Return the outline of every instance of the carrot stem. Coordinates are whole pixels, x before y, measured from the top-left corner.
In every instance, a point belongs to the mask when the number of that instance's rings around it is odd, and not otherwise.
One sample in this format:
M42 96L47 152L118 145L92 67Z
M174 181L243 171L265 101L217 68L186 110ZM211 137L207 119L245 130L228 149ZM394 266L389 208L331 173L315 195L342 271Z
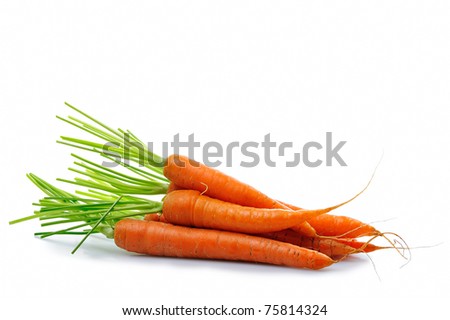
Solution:
M161 178L163 170L162 166L165 159L153 153L133 134L129 130L125 131L121 129L115 130L66 102L65 103L66 105L98 126L95 126L71 116L70 115L67 119L59 116L57 118L80 129L116 146L116 148L109 148L120 154L124 155L126 150L128 157L128 159L143 165L148 169L159 175ZM104 145L99 143L95 143L83 140L66 137L61 137L62 142L71 142L79 146L84 147L89 146L94 148L89 150L98 153L104 153L103 148ZM138 142L139 149L143 151L144 160L140 158L141 154L136 154L135 148L137 147Z
M127 217L134 217L143 219L144 215L148 213L152 213L161 212L163 203L144 198L141 198L129 195L119 195L119 198L114 193L107 193L90 190L87 192L76 192L85 194L81 197L67 192L52 185L44 180L33 174L27 174L31 181L47 195L34 205L40 206L40 210L35 211L33 215L28 216L11 221L8 223L13 224L37 218L43 222L40 227L45 227L62 224L76 224L65 228L49 232L40 232L35 234L45 238L53 235L64 234L74 234L81 231L79 229L88 227L91 229L84 230L80 234L89 234L89 230L93 232L100 232L109 238L113 238L113 228L117 222ZM122 199L120 203L117 199ZM107 216L104 212L108 212Z
M88 232L73 250L70 254L74 254L85 241L90 235L100 224L105 218L113 209L116 205L122 198L122 196L119 196L115 202L112 205L100 218L96 223Z

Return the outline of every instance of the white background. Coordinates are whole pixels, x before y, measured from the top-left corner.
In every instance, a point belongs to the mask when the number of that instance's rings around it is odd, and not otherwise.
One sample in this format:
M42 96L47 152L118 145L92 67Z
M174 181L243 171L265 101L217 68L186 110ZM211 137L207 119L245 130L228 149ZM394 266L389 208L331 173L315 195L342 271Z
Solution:
M328 319L362 319L429 317L446 314L449 295L448 244L450 173L449 133L450 103L450 4L446 1L94 1L2 1L0 5L0 126L2 141L1 157L0 262L0 313L4 319L60 319L99 318L122 319L121 307L170 305L201 306L205 305L250 306L261 309L264 304L328 304ZM328 130L337 141L348 141L340 153L349 166L286 168L281 161L275 169L262 164L254 168L224 167L219 168L277 198L308 207L323 207L349 198L365 185L383 151L384 155L371 186L360 198L336 212L367 221L391 220L375 224L381 230L398 232L413 247L442 244L424 249L413 249L411 262L402 269L403 260L392 249L371 254L381 281L367 256L356 257L318 272L252 264L143 257L120 251L111 241L92 236L75 255L69 254L79 238L55 238L41 241L32 234L39 229L37 221L9 227L7 221L33 213L32 203L43 195L26 180L25 173L33 172L50 181L71 175L65 170L72 164L71 149L55 143L59 135L78 135L77 131L55 119L55 115L69 115L65 100L114 126L131 129L142 139L159 143L193 133L199 142L259 141L269 132L275 142L292 141L297 147L312 140L322 143ZM324 157L320 151L311 156Z

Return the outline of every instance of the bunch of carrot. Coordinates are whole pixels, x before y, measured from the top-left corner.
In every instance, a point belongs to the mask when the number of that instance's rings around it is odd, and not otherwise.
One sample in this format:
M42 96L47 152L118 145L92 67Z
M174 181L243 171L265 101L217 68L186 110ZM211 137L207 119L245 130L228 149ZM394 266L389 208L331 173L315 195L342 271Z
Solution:
M164 174L170 181L168 192L163 202L162 215L147 215L144 222L128 219L117 223L115 240L117 245L127 250L154 255L171 255L187 257L229 259L250 261L314 269L321 269L352 253L373 251L381 248L370 243L358 241L354 238L365 236L378 236L382 234L371 226L349 217L329 215L329 212L347 203L356 197L332 207L314 210L307 210L284 204L271 198L252 187L218 171L180 155L172 155L167 160L164 167ZM168 247L157 245L163 238ZM154 232L164 225L164 231Z
M114 239L116 245L128 251L157 256L248 261L302 268L319 269L329 266L351 254L366 253L385 248L371 243L374 238L387 235L370 225L349 217L328 214L359 196L365 189L349 200L328 208L307 210L275 200L254 188L217 170L180 155L171 155L166 159L156 156L141 144L142 150L124 153L128 143L142 142L129 131L114 130L79 110L67 104L71 108L93 121L95 125L89 124L76 118L61 119L108 142L111 147L108 153L101 148L102 144L63 136L61 143L95 152L116 162L134 174L126 174L74 155L79 161L74 163L85 170L70 169L90 179L78 178L71 180L59 179L79 186L88 187L88 191L78 191L83 197L69 193L55 187L34 175L28 177L48 195L39 202L41 209L31 216L13 221L13 223L35 218L48 221L42 226L80 222L74 226L53 232L37 233L44 237L57 234L81 234L85 236L80 244L92 233L101 233ZM162 203L140 197L140 195L164 194ZM142 161L139 151L143 151L147 161ZM117 160L116 154L124 156L123 160ZM143 164L137 167L130 162ZM364 242L359 237L369 237ZM396 248L395 243L390 242L391 247Z

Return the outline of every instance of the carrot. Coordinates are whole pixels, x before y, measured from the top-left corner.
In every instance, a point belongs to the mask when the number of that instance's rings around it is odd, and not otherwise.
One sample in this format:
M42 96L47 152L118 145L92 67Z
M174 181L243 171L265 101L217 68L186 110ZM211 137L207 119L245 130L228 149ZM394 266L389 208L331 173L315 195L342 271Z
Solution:
M161 214L147 214L144 216L144 220L147 221L165 222L166 223L167 221L163 215Z
M242 182L215 169L202 164L182 155L172 155L167 158L164 168L164 175L171 181L167 193L177 190L189 189L199 191L210 197L244 206L259 208L269 208L288 209L289 207L285 204L273 199L249 185ZM302 233L309 236L317 235L315 231L305 220L298 226L302 228Z
M288 203L278 200L278 202L289 208L293 210L301 210L302 208Z
M110 152L104 153L104 143L98 143L86 140L62 136L59 143L101 154L107 157L118 154L125 156L123 160L118 161L113 158L109 158L133 172L138 174L139 178L111 171L91 162L76 162L77 165L85 168L84 172L77 169L72 170L89 177L89 180L78 178L74 180L59 179L62 181L81 186L102 190L116 194L163 194L171 192L175 188L196 190L214 198L246 206L261 208L278 208L287 209L287 207L252 187L219 171L179 155L173 155L165 159L155 154L133 134L129 130L125 131L120 129L115 130L66 102L65 104L91 122L89 123L71 116L67 118L57 117L61 120L97 137L114 146ZM311 236L315 236L315 230L304 221L302 225L304 233ZM133 166L132 163L138 163L139 167ZM167 185L167 177L172 184Z
M242 182L222 172L195 161L184 156L175 154L168 157L165 164L163 174L168 179L179 188L186 189L195 190L202 192L209 197L244 206L259 208L278 208L287 209L287 207L249 185Z
M113 238L118 246L130 251L162 256L250 261L315 269L320 269L338 261L318 251L327 252L331 257L357 252L369 252L383 248L368 243L379 236L384 237L400 254L409 248L396 233L380 233L372 227L353 219L335 217L327 213L353 200L364 191L367 187L351 199L337 205L318 210L292 209L287 205L273 199L252 187L222 173L185 157L173 155L166 159L155 154L128 130L115 130L77 109L67 104L71 108L90 120L94 124L72 117L60 119L108 142L108 148L102 143L67 137L62 137L60 143L97 153L124 167L129 172L123 173L75 155L77 168L69 169L84 176L71 180L57 179L88 188L86 192L77 190L77 194L69 194L32 175L28 177L48 195L35 204L41 208L32 215L11 221L11 224L38 218L43 227L63 224L62 229L35 233L42 237L58 235L84 235L73 254L92 233L101 233L109 238ZM141 195L166 195L163 203L134 196ZM357 237L371 234L373 238L365 243L344 237ZM319 231L317 237L305 237L308 232L317 235L309 221L315 223ZM294 231L289 228L301 230L303 237L292 239ZM390 240L385 234L396 236L400 239ZM165 215L144 216L148 213L161 213ZM115 157L127 153L124 159ZM297 243L306 247L292 244Z
M359 252L363 252L368 253L376 251L381 249L394 248L396 248L392 246L390 247L384 247L378 246L369 242L370 240L365 242L354 240L356 239L344 238L335 238L334 240L340 243L353 248L357 250Z
M58 118L99 138L114 145L111 154L126 154L126 158L119 162L126 168L139 175L139 179L128 175L112 173L106 169L92 163L75 163L86 169L87 171L73 170L89 177L89 180L78 178L72 181L60 179L66 182L91 188L95 188L116 194L165 194L168 190L167 177L174 186L205 192L205 195L222 200L246 206L261 208L279 208L286 209L286 205L269 197L252 187L209 167L179 155L173 155L165 159L156 155L150 150L133 134L128 130L115 130L90 116L82 111L67 103L66 105L92 122L92 125L74 117ZM60 143L105 155L102 150L103 144L69 137L62 137ZM315 228L305 221L293 228L298 232L306 236L316 236ZM129 149L133 150L139 144L138 152L125 152ZM129 161L140 164L139 168L129 164ZM368 231L358 227L358 231L364 234ZM351 235L359 234L355 230Z
M317 235L322 236L338 237L343 236L347 238L355 238L363 236L371 236L379 234L381 233L370 225L353 218L345 216L338 216L329 214L325 214L313 218L307 221L310 227L314 229ZM299 225L290 228L302 235L311 236L308 228L305 229L303 225ZM303 208L279 201L281 203L294 210L300 210Z
M192 258L218 259L250 261L303 268L318 269L331 265L335 262L327 256L311 250L272 240L253 236L222 231L195 229L171 225L167 223L141 220L142 218L163 220L163 216L154 213L162 212L162 204L147 199L130 196L119 196L93 192L82 192L83 196L69 193L54 186L33 174L28 174L29 179L47 195L37 203L42 208L32 215L10 222L15 223L38 218L44 221L43 225L55 226L69 221L76 224L59 230L35 233L43 238L56 235L72 235L76 234L85 236L76 248L80 246L83 240L92 233L101 233L109 238L113 238L118 246L127 250L155 255ZM134 216L138 218L128 218Z
M389 248L387 247L380 247L368 242L363 242L347 238L324 238L319 236L311 237L304 236L291 229L287 229L281 231L257 234L258 236L292 244L321 252L331 257L337 257L360 252L365 252L367 253L382 249ZM163 214L147 214L144 218L145 221L167 222Z
M166 223L133 219L123 219L116 224L114 234L114 240L117 246L128 251L155 256L161 256L187 258L214 259L255 262L300 268L319 269L329 266L334 263L332 259L322 253L286 243L264 238L242 234L223 231L191 228L173 225Z
M313 237L317 235L315 230L310 226L308 222L304 221L297 226L296 227L299 231L301 228L301 234L305 235L306 236ZM168 193L178 190L187 190L172 182L170 182L167 192ZM289 208L288 206L280 201L280 209L284 209ZM232 201L232 203L239 204L233 201ZM206 172L209 169L205 169Z
M282 231L258 234L258 236L289 243L321 252L333 258L340 257L356 253L368 253L383 249L394 248L394 246L386 247L378 246L369 242L373 240L373 239L366 241L358 241L354 239L344 238L324 238L319 236L315 237L306 237L299 234L290 228Z
M332 238L310 237L305 237L292 230L288 229L282 231L267 233L258 234L258 236L275 240L293 244L298 246L303 247L323 253L332 258L342 257L359 251L353 246L348 245L337 240ZM363 243L359 246L362 247Z
M170 182L167 190L167 193L169 193L176 190L180 190L184 189L173 182Z
M246 207L216 199L203 195L199 192L194 190L177 190L167 194L164 200L162 211L166 220L171 223L179 225L200 227L246 233L259 233L279 231L286 229L299 224L311 218L331 211L351 201L361 193L351 199L337 205L323 209L309 210L304 209L295 211L282 209L266 209L262 208Z
M311 225L316 231L318 235L323 236L354 238L365 236L372 236L381 234L377 229L370 225L353 218L345 216L340 216L327 214L320 216L314 217L308 220Z

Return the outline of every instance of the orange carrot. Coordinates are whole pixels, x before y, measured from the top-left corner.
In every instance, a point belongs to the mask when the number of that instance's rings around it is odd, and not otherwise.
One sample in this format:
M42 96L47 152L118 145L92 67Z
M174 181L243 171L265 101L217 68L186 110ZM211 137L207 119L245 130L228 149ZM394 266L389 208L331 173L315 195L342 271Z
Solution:
M156 256L208 259L216 259L255 262L301 268L320 269L335 263L332 259L325 255L316 251L269 239L242 234L223 231L191 228L173 225L166 223L133 219L125 219L118 222L115 227L114 238L116 245L128 251Z
M164 168L164 175L177 187L183 189L196 190L203 193L209 197L244 206L259 208L281 208L286 209L286 206L271 198L249 185L239 181L238 180L219 171L181 155L172 155L167 158Z
M170 182L167 190L167 193L169 193L176 190L180 190L184 189L173 182Z
M167 222L163 215L161 214L147 214L144 216L144 220L147 221L165 222Z
M301 234L306 236L313 237L317 235L314 229L310 226L308 222L304 221L305 222L301 223L297 226L295 226L296 230L302 230L298 232L302 233ZM177 185L173 182L170 182L167 193L169 193L178 190L187 190ZM280 201L281 206L280 208L290 208L285 204L281 202Z
M292 244L321 252L331 257L336 257L361 252L365 252L367 253L386 248L377 246L371 243L358 241L354 239L344 238L324 238L319 236L311 237L304 236L291 229L287 229L281 231L257 234L258 236ZM147 214L144 218L145 221L167 222L163 214Z
M379 235L380 232L370 225L353 218L345 216L341 216L326 214L309 219L308 221L310 224L316 231L318 235L323 236L339 237L350 238L355 238L363 236L370 236Z
M322 236L338 237L355 238L363 236L370 236L379 235L380 232L370 225L353 218L345 216L339 216L328 214L324 214L308 220L308 227L302 224L291 228L299 234L307 236L311 236L309 226L315 231L317 235ZM302 208L279 201L279 202L293 210L301 210Z
M329 212L349 202L361 193L351 199L337 205L323 209L309 210L300 210L270 209L246 207L212 198L205 196L194 190L177 190L167 194L164 200L162 211L166 220L171 223L178 225L191 226L224 230L246 233L259 233L279 231L290 228L316 216Z
M288 206L273 199L249 185L242 182L213 168L207 166L182 155L172 155L167 158L164 168L164 175L171 181L167 193L177 190L189 189L201 192L207 196L228 202L244 206L259 208L278 209L289 209ZM305 221L300 224L303 234L310 236L316 235L315 230Z
M282 231L258 234L258 236L289 243L321 252L333 258L340 257L356 253L368 253L382 249L393 248L391 247L384 247L378 246L367 241L365 242L347 238L324 238L319 236L315 237L306 237L299 234L290 228Z
M301 210L302 208L288 203L278 200L278 202L289 208L293 210Z
M353 248L357 250L357 252L363 252L368 253L382 249L394 248L395 250L395 247L384 247L378 246L369 242L358 241L354 239L346 238L334 238L334 240L345 245Z
M282 231L267 233L258 234L258 236L284 242L293 244L298 246L303 247L323 253L332 258L336 258L358 252L358 248L342 243L335 239L330 238L312 237L307 237L303 236L292 230L288 229Z
M172 155L167 158L164 170L164 175L171 181L172 185L171 190L182 189L196 190L209 197L248 207L275 209L290 209L297 211L302 208L297 208L273 199L252 187L233 178L221 172L186 157L179 155ZM291 226L297 232L305 236L313 237L317 235L321 235L354 237L373 234L377 231L372 227L368 225L362 226L362 222L356 220L348 219L348 229L343 229L344 225L339 218L335 222L340 229L336 229L337 234L329 233L321 233L317 231L315 227L308 219ZM324 220L318 220L318 226L325 230L327 225L319 222L321 221L330 222L334 218L325 217ZM346 230L340 234L340 230Z

